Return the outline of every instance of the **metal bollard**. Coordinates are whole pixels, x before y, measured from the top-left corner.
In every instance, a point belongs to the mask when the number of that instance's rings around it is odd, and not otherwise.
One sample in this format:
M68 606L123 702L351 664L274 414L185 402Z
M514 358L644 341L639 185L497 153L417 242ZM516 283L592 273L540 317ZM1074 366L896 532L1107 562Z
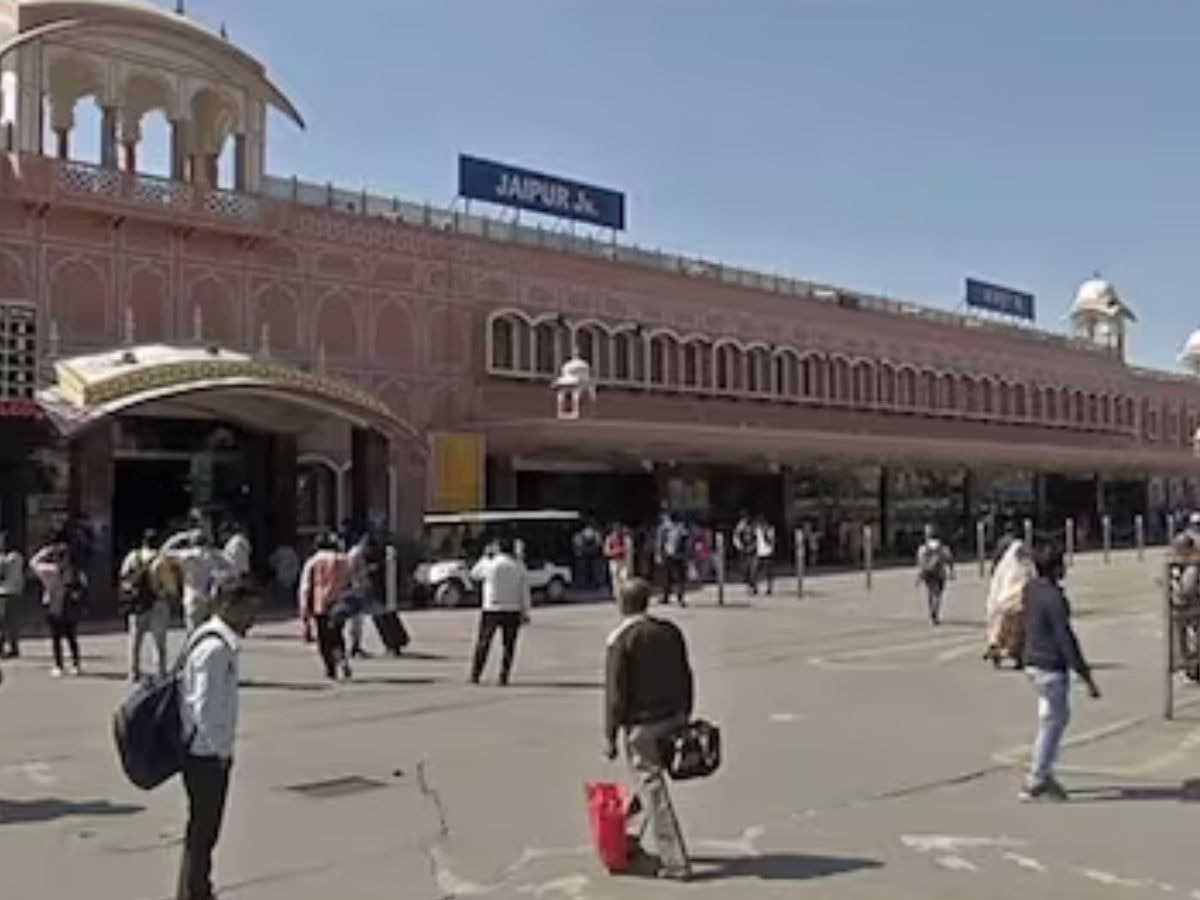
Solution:
M1162 581L1163 585L1163 619L1164 651L1163 714L1165 719L1170 720L1174 719L1174 689L1175 649L1174 616L1172 600L1172 575L1170 563L1163 567Z
M385 605L388 611L397 611L399 604L398 554L395 547L389 544L385 551Z
M986 522L982 519L977 521L976 526L976 544L979 576L982 579L986 577Z
M874 554L873 539L873 530L871 525L864 525L863 532L863 553L865 573L865 580L867 591L873 590L873 558Z
M715 559L717 583L717 597L719 605L724 605L725 599L726 564L726 540L723 532L717 532L715 537L716 549Z
M1075 533L1075 523L1073 518L1068 518L1065 523L1065 559L1067 567L1073 567L1074 563L1075 547L1076 536Z
M1135 516L1135 539L1137 551L1137 557L1138 561L1144 560L1145 540L1144 517L1139 514Z
M1027 517L1023 522L1024 542L1028 548L1032 548L1034 535L1033 530L1033 521Z
M794 536L795 544L796 584L797 598L803 598L803 587L806 565L807 546L805 528L800 528L795 530Z
M1103 557L1105 563L1109 563L1111 554L1112 527L1111 516L1106 514L1102 518L1103 544Z
M1175 537L1175 521L1173 516L1168 512L1165 516L1165 530L1167 538L1168 547L1173 544Z

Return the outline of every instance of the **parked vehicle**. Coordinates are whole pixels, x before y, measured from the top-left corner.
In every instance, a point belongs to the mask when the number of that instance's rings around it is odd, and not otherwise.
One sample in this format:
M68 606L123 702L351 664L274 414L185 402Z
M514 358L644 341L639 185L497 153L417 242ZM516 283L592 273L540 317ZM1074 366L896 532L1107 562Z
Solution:
M503 536L512 537L527 568L535 602L559 603L565 600L572 582L571 537L580 526L580 515L576 512L556 510L530 511L480 511L451 514L429 514L424 521L423 560L415 570L415 583L425 603L443 607L477 605L479 601L478 585L470 578L471 569L492 542Z

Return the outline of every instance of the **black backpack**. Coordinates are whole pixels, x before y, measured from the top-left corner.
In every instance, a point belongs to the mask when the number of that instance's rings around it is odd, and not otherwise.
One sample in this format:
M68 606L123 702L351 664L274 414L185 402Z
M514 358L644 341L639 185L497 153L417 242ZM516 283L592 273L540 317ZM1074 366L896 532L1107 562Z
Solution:
M660 748L664 766L671 778L678 781L709 777L717 771L721 763L721 734L717 726L701 718L691 722L663 741Z
M114 737L123 770L132 783L143 790L152 790L181 771L187 747L182 731L181 710L182 673L187 660L198 644L211 637L227 643L219 634L209 632L187 645L169 674L140 683L118 708L114 716Z

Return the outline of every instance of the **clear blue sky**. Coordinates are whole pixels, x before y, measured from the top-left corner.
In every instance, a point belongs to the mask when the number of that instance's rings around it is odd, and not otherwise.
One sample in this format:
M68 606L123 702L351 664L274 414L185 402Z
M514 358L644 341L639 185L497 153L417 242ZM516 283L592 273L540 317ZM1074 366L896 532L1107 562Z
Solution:
M445 204L454 195L456 154L466 151L619 188L628 194L629 240L951 308L960 302L963 275L977 275L1037 293L1041 325L1061 330L1074 288L1095 269L1113 280L1141 318L1132 341L1136 360L1170 367L1184 336L1200 324L1200 305L1191 293L1200 254L1200 4L1182 0L430 0L188 0L188 13L214 26L225 20L232 38L260 56L310 122L306 133L272 119L269 171Z

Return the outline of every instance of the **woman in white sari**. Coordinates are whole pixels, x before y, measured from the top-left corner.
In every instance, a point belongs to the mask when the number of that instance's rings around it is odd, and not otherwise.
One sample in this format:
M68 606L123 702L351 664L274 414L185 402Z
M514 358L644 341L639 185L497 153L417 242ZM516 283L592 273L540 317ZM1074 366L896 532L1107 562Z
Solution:
M983 657L998 667L1005 656L1013 660L1016 667L1021 668L1024 636L1023 621L1023 602L1025 586L1036 576L1029 548L1021 540L1014 540L1006 550L993 571L986 607L987 633L987 648Z

